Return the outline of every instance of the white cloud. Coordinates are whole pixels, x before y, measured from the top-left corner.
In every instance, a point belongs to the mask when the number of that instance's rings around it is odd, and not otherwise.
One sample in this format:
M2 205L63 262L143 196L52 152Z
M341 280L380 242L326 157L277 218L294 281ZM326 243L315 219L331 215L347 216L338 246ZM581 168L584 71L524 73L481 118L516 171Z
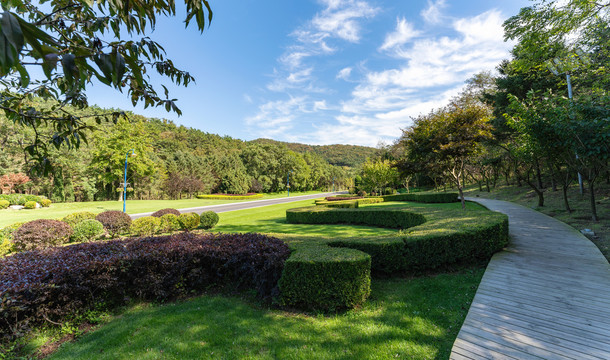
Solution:
M421 15L427 23L438 24L443 20L444 16L442 13L442 10L447 7L446 0L438 0L434 1L428 0L428 7L422 10Z
M342 69L337 73L336 78L339 79L348 80L351 74L352 70L352 68L351 67L347 67Z
M361 30L359 21L360 19L374 16L379 10L373 7L365 1L347 0L335 0L333 1L325 1L327 8L315 16L311 22L311 24L319 33L342 39L351 42L358 42L360 39L360 32Z
M385 40L381 47L378 49L383 50L387 50L399 46L403 45L420 34L420 32L414 29L413 25L407 22L405 18L397 19L397 23L395 31L386 35Z

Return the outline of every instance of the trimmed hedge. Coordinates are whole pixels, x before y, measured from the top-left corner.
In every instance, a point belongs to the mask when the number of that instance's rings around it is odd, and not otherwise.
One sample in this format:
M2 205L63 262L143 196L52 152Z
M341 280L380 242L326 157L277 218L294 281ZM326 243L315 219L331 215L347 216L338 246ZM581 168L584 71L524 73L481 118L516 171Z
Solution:
M10 206L10 202L6 200L0 200L0 209L6 209Z
M317 199L314 201L315 205L326 206L330 207L351 208L357 208L361 205L366 204L381 203L385 200L381 197L371 197L365 198L361 197L357 197L351 200L329 201L325 199ZM354 202L358 205L348 205L354 203Z
M132 221L131 217L125 213L119 211L111 210L100 213L94 218L101 222L104 226L104 227L110 234L113 237L121 233L124 233L128 231Z
M74 231L71 237L71 240L79 242L86 241L95 240L99 238L104 232L103 224L95 219L87 219L78 223L73 227Z
M370 279L371 258L368 254L352 249L340 249L324 247L307 247L299 248L285 263L283 272L279 282L279 287L281 294L280 301L281 305L311 310L321 309L331 311L346 309L362 304L370 294Z
M73 231L69 224L62 221L56 220L40 219L24 223L17 230L13 232L13 244L16 251L25 251L41 249L58 245L68 242Z
M405 194L387 195L383 196L384 201L388 202L391 201L409 201L427 203L445 203L460 202L459 197L457 193L449 192L445 193L411 193Z
M214 200L246 200L262 198L264 194L250 194L242 195L220 194L210 194L208 195L197 195L197 198L201 199Z
M50 199L44 198L39 201L39 202L42 207L51 207L49 206L53 203L52 202Z
M206 211L200 214L200 227L207 230L211 229L218 223L219 219L219 218L218 214L212 211Z
M82 221L87 220L94 219L96 218L96 214L86 211L82 211L84 212L78 212L70 214L65 217L61 220L67 223L73 227Z
M336 201L351 200L362 199L362 197L356 196L342 196L336 195L338 196L330 197L325 197L325 200L328 201Z
M130 231L132 235L141 236L149 236L154 234L160 231L161 227L161 220L159 217L149 216L134 219L130 226Z
M181 215L180 214L180 211L177 210L172 208L167 208L156 211L150 216L157 217L161 217L164 215L169 214L173 214L177 216Z
M181 216L178 216L178 221L180 225L181 229L187 231L195 229L200 226L200 216L196 213L191 213L184 213L179 215Z
M181 229L181 227L177 216L171 213L164 215L160 217L161 222L160 223L160 228L161 232L168 233L176 231Z
M423 215L405 210L378 208L348 209L321 207L313 206L286 210L286 219L288 223L299 224L342 224L365 225L404 229L422 224L427 220Z
M24 204L24 208L27 209L35 209L36 207L37 202L35 201L28 201Z
M280 294L277 285L286 260L290 254L288 246L278 239L256 234L205 234L181 233L177 235L86 243L21 253L0 259L0 332L10 339L20 336L33 325L50 322L62 322L68 317L83 313L95 307L109 308L127 303L131 299L155 301L167 301L178 297L202 292L213 286L230 286L239 289L254 289L261 299L268 300Z

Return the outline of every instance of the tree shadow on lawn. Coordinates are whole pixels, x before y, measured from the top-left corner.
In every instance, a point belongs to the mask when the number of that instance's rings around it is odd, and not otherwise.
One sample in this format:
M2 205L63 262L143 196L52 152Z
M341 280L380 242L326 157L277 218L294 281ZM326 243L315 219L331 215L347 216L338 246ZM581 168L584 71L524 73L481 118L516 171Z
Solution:
M125 313L95 332L85 336L76 343L65 344L51 359L203 359L376 359L397 358L420 359L446 359L483 273L481 269L471 269L457 273L410 279L374 279L371 298L363 307L340 314L322 315L309 315L259 308L237 297L217 296L204 296L191 300L163 306L141 305Z

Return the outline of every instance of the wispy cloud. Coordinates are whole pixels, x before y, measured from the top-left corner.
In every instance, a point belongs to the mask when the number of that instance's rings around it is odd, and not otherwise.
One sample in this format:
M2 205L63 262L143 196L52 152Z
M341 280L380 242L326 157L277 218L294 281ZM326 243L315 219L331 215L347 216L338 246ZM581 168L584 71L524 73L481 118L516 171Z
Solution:
M351 67L347 67L342 69L337 73L336 77L337 79L348 80L351 74L352 70L352 68Z
M405 44L412 39L420 35L419 31L415 30L413 25L407 22L405 18L397 18L397 23L395 31L390 33L386 35L384 42L379 49L382 50L386 50L394 48Z
M421 11L421 15L426 22L434 24L438 24L443 21L444 17L442 10L447 7L446 0L428 0L428 5L425 9Z

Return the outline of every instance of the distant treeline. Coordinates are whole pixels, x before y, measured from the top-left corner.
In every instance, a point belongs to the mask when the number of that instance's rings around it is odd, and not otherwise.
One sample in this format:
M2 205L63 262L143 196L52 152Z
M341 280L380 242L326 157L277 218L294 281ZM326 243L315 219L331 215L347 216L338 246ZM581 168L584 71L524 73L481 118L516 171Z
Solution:
M77 149L52 149L48 159L53 163L54 173L45 177L28 174L32 180L17 187L13 191L45 195L56 202L69 201L111 200L121 198L125 159L130 150L134 149L135 155L128 158L127 177L129 195L139 199L153 199L190 197L200 193L224 193L273 192L287 190L287 177L290 170L290 189L295 191L322 190L331 189L334 180L334 186L344 188L351 185L351 171L348 167L331 165L326 159L331 158L335 164L357 165L363 161L341 147L333 146L324 149L325 156L304 146L298 150L289 148L286 144L273 141L244 141L226 136L221 136L177 125L167 120L151 119L129 113L125 118L96 125L95 129ZM27 153L24 144L29 144L36 135L31 127L23 127L0 116L0 175L28 172ZM90 107L83 111L93 114L104 114L104 109ZM47 128L37 136L53 136L53 129ZM333 154L332 148L340 150Z

